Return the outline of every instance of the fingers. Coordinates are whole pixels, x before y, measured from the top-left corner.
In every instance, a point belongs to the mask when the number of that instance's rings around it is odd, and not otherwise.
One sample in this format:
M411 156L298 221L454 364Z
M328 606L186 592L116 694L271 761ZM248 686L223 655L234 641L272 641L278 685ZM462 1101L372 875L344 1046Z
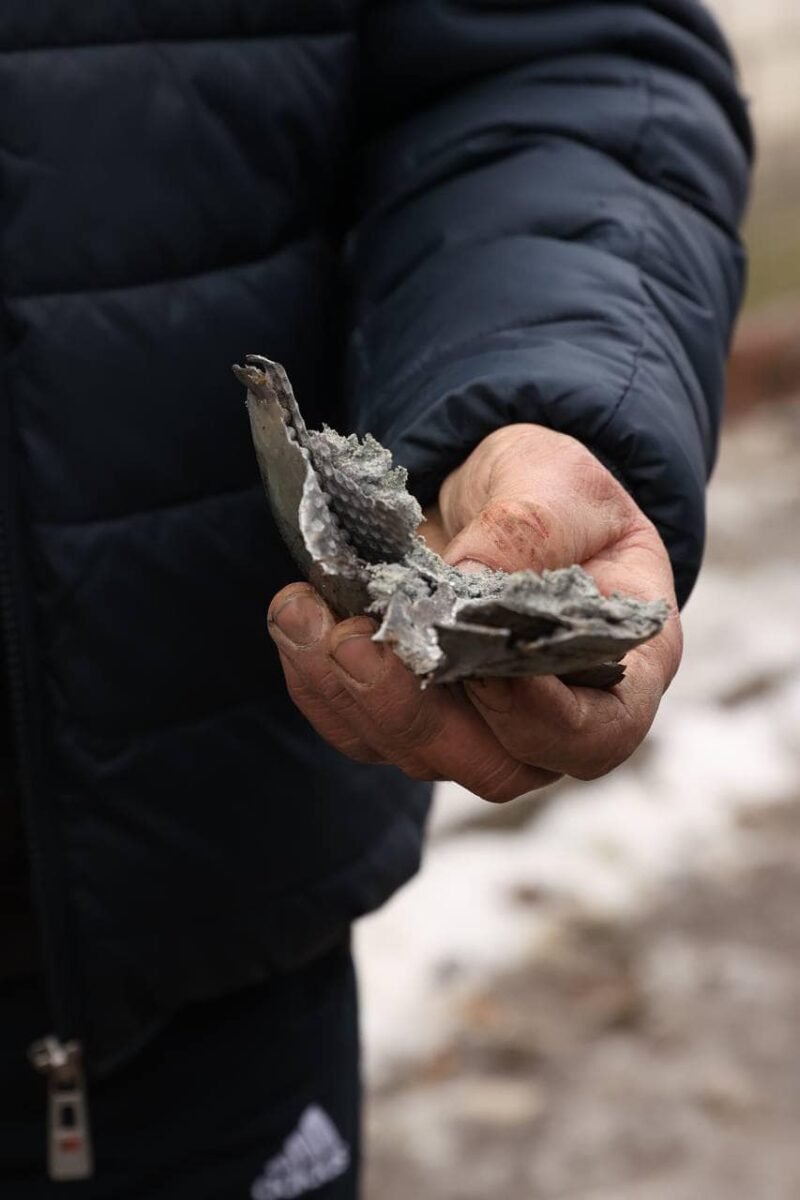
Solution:
M536 502L517 500L491 501L453 541L446 555L452 562L463 556L508 569L527 563L537 569L580 560L605 594L620 592L646 600L666 597L671 604L671 615L661 634L627 654L626 677L611 691L569 687L553 677L471 682L464 687L475 707L509 756L530 765L582 779L598 778L624 762L642 741L654 720L661 699L678 667L683 647L669 558L655 528L627 499L617 507L616 498L594 510L584 494L564 492L572 506L571 526L557 505L540 504L538 482ZM590 545L600 546L592 555L580 555ZM544 485L540 494L549 496Z
M664 629L657 637L633 650L625 657L625 678L610 691L568 686L553 676L502 680L471 681L464 686L473 704L507 752L519 760L580 779L596 779L620 765L631 755L649 731L662 698L679 665L682 651L682 633L677 609L673 606ZM630 591L644 590L647 596L671 594L671 581L651 577L641 562L630 565ZM602 571L607 590L623 590L619 569Z
M483 798L500 803L555 781L555 774L512 759L461 692L437 686L424 690L388 647L371 641L375 623L363 617L337 623L310 586L300 584L283 590L270 607L269 629L279 649L292 699L316 729L341 751L362 761L385 761L397 765L412 777L426 779L454 779Z
M555 781L553 774L516 760L506 752L460 691L435 686L422 690L418 681L400 662L387 646L371 642L373 626L359 619L339 625L329 638L330 652L339 677L360 710L363 735L409 775L451 779L488 800L502 802Z
M586 564L604 592L622 591L648 600L665 595L673 600L669 618L661 634L626 655L624 680L608 691L568 686L555 677L525 678L467 683L466 693L507 752L522 761L581 779L593 779L604 775L628 759L650 729L661 700L680 663L683 636L675 602L669 560L653 528L625 538L605 556Z
M653 721L663 690L660 678L655 672L638 669L638 664L631 664L622 682L610 691L568 686L554 677L524 678L469 683L465 686L471 701L509 754L522 761L583 780L598 778L618 766L630 756L643 739Z
M680 624L675 611L659 637L631 652L626 659L626 678L611 691L569 687L553 677L473 681L462 690L434 687L424 690L388 647L371 641L375 623L364 617L338 623L310 585L300 584L281 592L270 608L270 630L278 647L292 699L320 734L345 754L360 761L393 763L415 779L452 779L484 798L498 803L552 783L563 773L579 779L595 779L628 759L649 730L665 688L677 668L681 650ZM594 565L612 587L631 571L640 591L664 590L663 564L649 543L629 548L633 563L624 555Z
M303 583L290 585L275 596L268 612L268 627L278 649L289 693L293 701L321 736L342 752L357 761L374 763L384 761L374 747L368 744L348 719L348 710L354 706L332 672L328 655L321 650L324 640L336 624L334 616L311 585Z
M294 702L324 737L352 758L393 763L415 778L455 780L488 800L503 801L550 783L564 773L583 780L599 777L624 761L643 740L681 657L681 639L668 556L655 530L610 472L576 440L539 427L519 425L491 434L441 487L438 507L429 511L427 537L440 548L453 535L444 557L451 563L473 562L501 570L558 568L576 562L583 564L604 594L620 591L646 600L666 596L673 605L672 617L659 637L628 654L626 678L610 692L568 686L553 678L498 680L467 684L464 690L433 687L424 691L387 646L373 643L374 624L364 617L338 623L309 585L296 585L277 596L270 611L270 624Z
M669 686L680 664L683 648L683 638L670 561L665 547L653 525L639 513L638 519L615 545L608 547L584 565L605 595L616 591L645 600L665 598L671 608L667 623L659 635L630 653L626 659L626 666L634 670L645 670L647 664L661 680L662 692Z

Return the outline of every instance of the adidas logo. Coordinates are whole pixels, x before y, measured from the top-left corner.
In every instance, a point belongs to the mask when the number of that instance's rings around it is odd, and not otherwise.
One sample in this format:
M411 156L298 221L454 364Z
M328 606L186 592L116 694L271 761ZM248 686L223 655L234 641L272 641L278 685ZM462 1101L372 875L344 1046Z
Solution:
M328 1114L319 1105L311 1105L302 1113L297 1127L285 1141L281 1152L267 1162L262 1173L253 1183L251 1189L252 1200L290 1200L325 1184L345 1173L350 1163L350 1151Z

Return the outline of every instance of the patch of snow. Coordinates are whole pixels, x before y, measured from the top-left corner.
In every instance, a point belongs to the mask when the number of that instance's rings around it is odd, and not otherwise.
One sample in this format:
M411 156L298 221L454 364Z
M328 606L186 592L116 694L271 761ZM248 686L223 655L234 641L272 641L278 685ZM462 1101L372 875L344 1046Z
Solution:
M797 797L800 786L800 551L796 534L798 454L775 457L775 430L759 428L760 417L727 438L722 468L713 488L722 502L712 504L711 559L685 615L686 648L684 665L662 706L646 746L630 762L606 778L590 784L569 783L554 789L549 805L513 824L494 818L488 805L452 784L439 789L425 865L420 875L381 911L360 923L355 937L362 982L365 1054L368 1079L379 1082L399 1066L443 1048L456 1028L463 998L498 972L537 956L567 912L578 910L611 920L633 915L689 868L723 869L741 812ZM755 566L763 526L783 553ZM743 522L743 506L727 502L733 494L748 495L759 511ZM729 546L720 563L714 544Z

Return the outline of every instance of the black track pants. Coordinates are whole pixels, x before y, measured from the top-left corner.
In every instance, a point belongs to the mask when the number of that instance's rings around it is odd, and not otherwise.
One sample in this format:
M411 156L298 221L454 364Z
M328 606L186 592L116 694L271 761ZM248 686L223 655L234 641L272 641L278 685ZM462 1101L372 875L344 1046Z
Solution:
M359 1107L357 1000L350 952L343 948L301 971L231 997L193 1007L178 1016L135 1060L106 1079L89 1083L88 1095L96 1168L93 1180L50 1184L45 1175L45 1084L26 1063L26 1047L48 1029L45 1005L37 982L0 983L0 1196L5 1200L281 1200L309 1195L314 1200L355 1200L358 1191Z

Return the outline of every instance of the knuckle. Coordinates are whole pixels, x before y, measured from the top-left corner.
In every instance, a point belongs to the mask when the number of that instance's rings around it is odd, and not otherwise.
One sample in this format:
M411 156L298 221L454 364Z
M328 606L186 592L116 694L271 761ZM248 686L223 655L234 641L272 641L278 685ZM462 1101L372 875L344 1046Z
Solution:
M580 764L576 764L569 772L570 776L575 779L582 782L590 782L595 781L610 773L618 764L610 760L604 761L599 760L590 760Z
M401 756L395 763L408 778L418 782L440 782L445 778L431 764L420 758Z
M482 450L492 465L492 471L503 470L515 463L519 458L520 450L524 448L525 452L532 455L537 459L541 457L542 449L554 436L553 432L545 427L526 423L513 423L496 429L486 435L480 445L479 452Z
M372 715L379 728L396 744L404 748L422 749L431 743L441 733L442 723L436 712L431 710L421 697L408 700L400 700L390 695L385 700L376 702Z
M367 746L364 750L365 756L362 760L353 750L363 744L357 735L349 733L339 738L331 737L328 729L333 727L340 728L348 723L357 708L349 694L332 679L329 690L324 679L312 683L297 672L291 670L286 672L286 685L289 696L295 706L319 733L349 757L365 762L381 761L380 756L370 757L371 751Z
M329 639L332 648L339 643L355 636L366 636L371 637L375 632L378 626L376 620L364 615L344 619L338 623Z
M483 510L480 516L481 531L491 549L498 558L515 566L541 569L546 557L546 548L552 537L552 516L544 505L528 499L501 499L490 502Z
M297 671L293 672L294 685L306 704L312 703L329 708L342 716L357 711L357 704L325 659L321 657L315 669L307 675Z
M346 688L340 681L330 666L324 664L321 668L315 684L315 692L328 704L336 706L339 711L350 711L357 707L356 703Z
M485 800L491 803L500 804L508 802L530 790L525 764L508 759L499 762L481 777L475 790Z
M523 766L538 767L541 763L549 760L557 749L560 738L555 732L546 731L534 721L517 722L513 720L496 729L496 736L501 745L511 758Z
M581 694L567 689L558 696L562 702L558 715L558 725L561 731L572 738L582 739L586 737L593 724L595 719L591 701L587 702Z
M581 485L581 489L586 496L603 503L611 503L626 511L638 512L635 503L618 480L599 458L586 447L577 442L573 445L569 460L569 464L574 475Z
M268 607L268 617L270 618L287 602L292 599L302 596L307 596L315 598L317 594L312 585L306 582L294 582L286 586L274 595Z
M583 781L594 781L609 774L629 758L639 743L639 738L620 737L613 737L597 740L581 761L577 761L569 772L573 778Z
M594 780L607 774L623 763L633 752L641 741L645 731L639 715L631 711L609 694L587 695L572 693L569 715L565 723L568 727L568 743L564 757L568 760L566 770L571 777L584 781Z
M298 681L287 681L287 691L292 702L304 715L307 715L307 711L309 707L309 697L306 689Z
M286 687L288 694L295 706L304 711L309 707L313 694L301 676L282 658L282 663Z

